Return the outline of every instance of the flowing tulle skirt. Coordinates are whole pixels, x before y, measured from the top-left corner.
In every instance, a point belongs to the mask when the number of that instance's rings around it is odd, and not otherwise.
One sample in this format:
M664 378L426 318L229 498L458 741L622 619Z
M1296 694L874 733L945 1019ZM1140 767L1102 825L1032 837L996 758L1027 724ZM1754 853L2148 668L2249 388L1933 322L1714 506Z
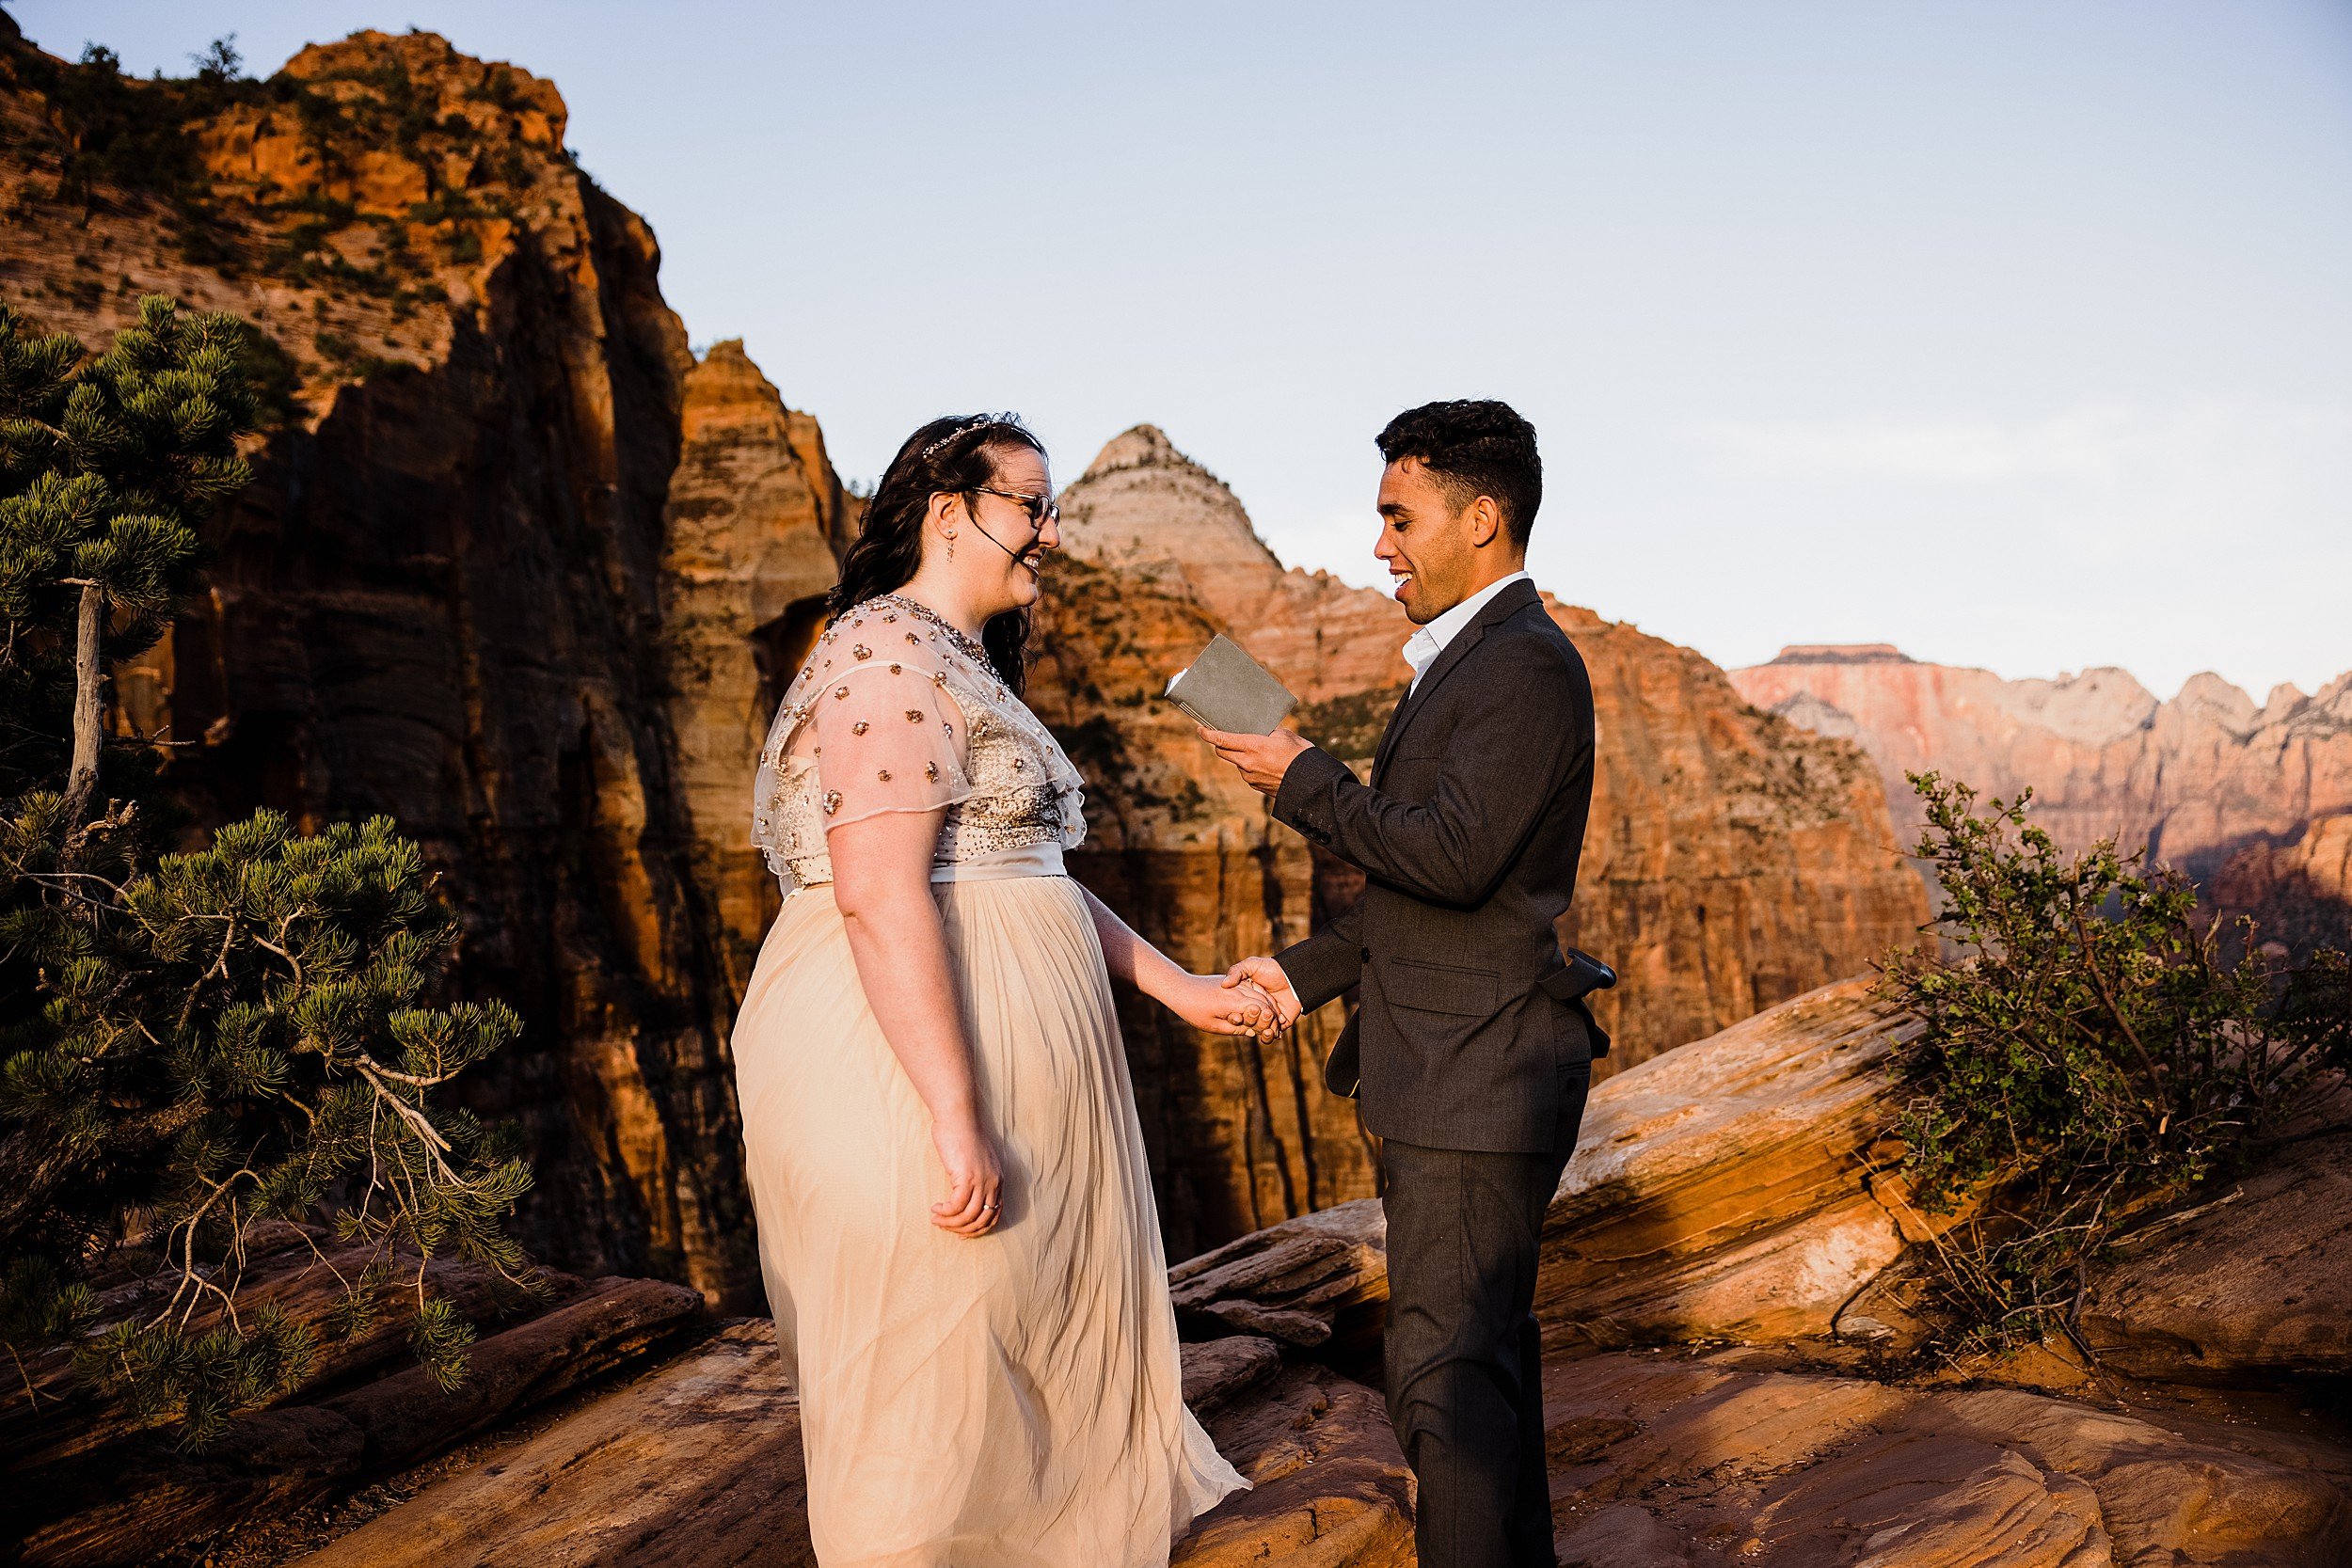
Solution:
M825 1568L1160 1568L1195 1516L1244 1484L1183 1403L1176 1336L1141 1134L1101 948L1078 886L1064 875L933 883L975 1051L978 1093L1006 1164L1005 1211L993 1234L967 1240L933 1227L929 1206L946 1191L924 1109L868 1008L830 884L789 896L763 945L733 1037L761 1262L781 1346L801 1397L812 1536Z

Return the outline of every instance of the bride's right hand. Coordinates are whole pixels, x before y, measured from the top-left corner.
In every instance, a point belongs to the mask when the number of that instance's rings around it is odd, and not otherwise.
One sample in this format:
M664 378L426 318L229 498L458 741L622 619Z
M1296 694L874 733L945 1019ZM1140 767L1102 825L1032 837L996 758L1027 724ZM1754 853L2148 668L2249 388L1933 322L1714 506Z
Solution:
M977 1118L933 1118L931 1139L948 1179L947 1197L931 1205L934 1225L966 1237L977 1237L993 1229L1001 1216L1002 1173L998 1150Z

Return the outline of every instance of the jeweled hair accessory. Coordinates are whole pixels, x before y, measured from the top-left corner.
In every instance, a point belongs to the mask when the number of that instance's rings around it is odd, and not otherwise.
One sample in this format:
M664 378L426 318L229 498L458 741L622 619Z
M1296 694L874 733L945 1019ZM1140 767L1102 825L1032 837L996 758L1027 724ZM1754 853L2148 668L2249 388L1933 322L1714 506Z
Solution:
M917 461L927 461L942 448L974 431L987 427L1012 423L1016 417L1010 414L984 414L967 420L934 440L919 451Z

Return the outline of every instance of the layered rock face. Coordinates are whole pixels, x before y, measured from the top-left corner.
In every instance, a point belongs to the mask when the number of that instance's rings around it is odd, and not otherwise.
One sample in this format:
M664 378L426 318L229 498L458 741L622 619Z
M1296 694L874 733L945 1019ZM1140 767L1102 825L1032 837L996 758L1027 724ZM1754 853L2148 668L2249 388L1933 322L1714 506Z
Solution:
M1055 562L1031 641L1039 651L1027 701L1059 737L1087 780L1088 839L1066 857L1073 871L1150 941L1191 970L1205 974L1305 936L1316 915L1320 880L1306 840L1273 822L1233 769L1215 762L1188 719L1157 697L1168 678L1225 624L1189 597L1178 597L1124 572L1069 558ZM1247 1230L1373 1191L1372 1150L1349 1102L1323 1091L1318 1067L1343 1022L1336 1007L1304 1021L1271 1043L1199 1033L1131 989L1120 987L1120 1014L1168 1251L1179 1257Z
M1615 963L1624 980L1603 998L1602 1023L1630 1045L1618 1068L1731 1025L1768 1006L1867 968L1893 947L1915 943L1927 910L1916 884L1899 863L1883 790L1853 749L1755 713L1702 656L1581 610L1554 605L1552 614L1581 649L1594 680L1599 762L1576 902L1562 925L1565 939Z
M1179 451L1159 428L1145 423L1111 440L1062 497L1061 547L1073 556L1120 570L1178 597L1191 597L1231 627L1243 628L1253 655L1279 674L1305 705L1400 686L1411 677L1400 649L1411 627L1399 606L1383 594L1352 587L1327 573L1285 568L1256 532L1238 499L1216 477Z
M2232 854L2203 886L2206 896L2219 911L2253 917L2265 938L2282 942L2292 953L2306 954L2322 945L2344 946L2352 940L2352 814L2315 817L2303 825L2298 835L2280 844L2254 843Z
M756 891L741 873L742 798L720 832L714 748L740 743L757 680L751 650L712 644L803 589L840 508L820 451L723 355L699 372L657 286L653 235L568 161L557 91L516 69L465 58L435 36L366 34L303 52L277 77L180 126L201 198L100 184L67 204L56 198L72 126L40 87L66 66L10 52L0 287L36 320L101 342L151 290L247 317L275 346L285 405L251 454L257 481L215 523L210 595L142 668L119 673L122 724L176 740L173 775L207 827L270 804L307 823L388 812L424 846L465 925L459 990L509 998L526 1018L526 1037L479 1073L479 1109L520 1119L539 1176L518 1229L538 1255L586 1270L670 1274L720 1299L756 1291L724 1038L744 932L757 924ZM767 420L787 437L760 472L727 472L728 427Z
M2186 873L2227 912L2253 912L2291 945L2352 939L2352 879L2347 879L2344 846L2352 802L2352 673L2310 695L2281 685L2261 705L2214 674L2194 676L2172 700L2160 702L2122 670L2098 669L2055 680L2006 681L1987 671L1915 662L1888 645L1791 647L1771 663L1732 673L1731 681L1749 701L1815 733L1857 741L1878 764L1905 845L1915 842L1922 816L1904 773L1933 769L2008 800L2030 785L2035 817L2063 847L2076 850L2109 835Z
M714 344L685 378L680 456L667 493L665 550L660 573L668 721L677 748L677 784L688 822L693 880L715 903L728 990L739 1001L780 898L780 885L748 835L749 773L784 689L822 624L824 597L839 577L839 558L853 534L852 507L831 466L815 419L786 408L781 398L734 340Z
M1036 638L1043 651L1032 700L1099 788L1089 796L1089 840L1076 862L1089 883L1182 960L1201 971L1296 940L1359 893L1361 876L1282 826L1158 693L1216 630L1233 636L1301 696L1300 729L1367 775L1378 734L1410 673L1400 654L1412 625L1389 596L1280 565L1232 492L1148 425L1116 437L1063 496L1063 554ZM1878 784L1856 752L1751 711L1703 657L1585 611L1552 602L1551 612L1582 651L1595 683L1600 757L1577 900L1562 935L1614 962L1626 980L1597 1006L1617 1042L1602 1069L1619 1069L1857 969L1915 932L1926 911L1915 882L1899 868ZM1321 1091L1317 1065L1345 1013L1338 1002L1266 1052L1192 1035L1140 1007L1123 1017L1149 1115L1162 1118L1160 1180L1173 1253L1371 1189L1368 1157L1352 1108Z
M519 1227L537 1254L574 1269L675 1275L721 1301L756 1301L725 1032L777 895L745 836L749 765L780 687L814 631L855 520L809 418L790 412L733 343L695 363L656 286L653 237L568 162L561 97L519 70L464 58L433 36L364 34L302 54L278 77L173 110L199 190L105 186L59 201L72 128L42 85L75 68L10 54L0 288L36 318L101 342L151 290L246 316L273 346L283 406L252 452L258 482L216 524L212 594L151 657L116 673L119 727L181 742L170 766L206 827L269 804L310 823L388 811L425 846L466 925L457 990L509 998L526 1016L526 1039L481 1072L476 1108L520 1119L540 1177ZM1228 489L1145 426L1114 442L1064 499L1069 545L1040 620L1034 702L1089 775L1090 837L1074 868L1155 941L1201 972L1298 939L1357 894L1358 875L1279 826L1156 693L1216 629L1236 631L1305 698L1308 733L1361 766L1406 677L1403 612L1384 595L1280 566ZM1600 1002L1622 1066L1863 964L1917 924L1916 890L1890 866L1882 803L1852 752L1750 714L1696 656L1557 605L1595 672L1603 757L1581 901L1564 934L1616 961L1628 982ZM1349 1104L1324 1094L1315 1069L1344 1013L1335 1006L1270 1047L1198 1036L1130 995L1124 1020L1172 1254L1373 1191L1371 1153ZM129 103L165 104L164 87L128 84Z

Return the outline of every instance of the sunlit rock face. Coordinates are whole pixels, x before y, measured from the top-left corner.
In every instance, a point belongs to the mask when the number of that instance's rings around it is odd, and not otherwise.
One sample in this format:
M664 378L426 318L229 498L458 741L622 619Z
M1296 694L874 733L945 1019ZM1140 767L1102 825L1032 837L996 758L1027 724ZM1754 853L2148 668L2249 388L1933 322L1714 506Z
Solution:
M816 432L729 342L696 358L659 290L653 235L569 161L554 87L423 34L366 34L304 51L277 77L177 119L201 198L102 184L87 201L56 197L70 130L51 94L67 64L9 53L0 158L0 292L35 320L101 345L151 291L255 323L272 410L251 451L257 482L213 527L212 589L154 653L116 673L118 728L177 741L170 766L202 829L270 804L308 824L388 811L424 846L467 931L453 991L508 998L526 1017L526 1037L478 1075L476 1108L520 1120L539 1176L517 1227L541 1257L580 1270L671 1275L730 1305L757 1299L726 1032L777 894L746 839L752 755L857 525ZM1238 636L1302 696L1307 732L1362 769L1405 679L1405 616L1387 596L1279 564L1230 491L1149 426L1115 440L1064 497L1067 540L1037 624L1032 700L1089 774L1089 839L1073 864L1115 908L1200 972L1293 942L1357 895L1358 874L1279 825L1156 694L1216 629ZM1857 967L1916 924L1916 888L1888 871L1883 805L1853 752L1749 713L1698 657L1571 608L1552 607L1593 667L1602 745L1581 898L1564 934L1617 962L1628 983L1600 1002L1622 1066ZM1373 1190L1370 1143L1316 1073L1344 1012L1336 1005L1270 1047L1196 1035L1133 995L1122 1012L1172 1256Z
M1360 875L1280 825L1158 693L1216 630L1239 641L1301 695L1301 730L1366 774L1380 730L1410 673L1400 651L1412 625L1389 596L1280 565L1230 490L1149 425L1116 437L1063 496L1063 553L1039 626L1035 704L1095 781L1080 874L1184 962L1202 971L1297 940L1360 892ZM1627 979L1598 1006L1617 1042L1603 1069L1624 1067L1856 970L1915 932L1925 910L1917 883L1899 867L1879 786L1858 752L1751 710L1703 657L1578 609L1547 601L1593 673L1599 741L1593 812L1575 905L1562 935L1614 962ZM1122 1016L1153 1136L1172 1255L1323 1204L1371 1193L1371 1161L1352 1106L1321 1091L1316 1068L1345 1014L1338 1002L1274 1047L1256 1049L1193 1034L1140 1004Z
M1111 440L1062 497L1062 548L1069 554L1128 573L1173 595L1191 598L1225 624L1307 704L1402 684L1411 677L1400 648L1412 628L1400 607L1384 594L1352 587L1327 572L1286 569L1258 535L1237 497L1210 472L1177 451L1159 428L1145 423Z
M644 223L600 190L564 152L564 103L552 86L514 68L463 57L432 34L365 34L307 50L268 84L181 128L202 183L200 211L148 189L99 187L86 207L55 200L65 123L36 80L66 67L14 54L0 108L12 132L0 157L0 290L38 322L100 343L149 291L242 314L259 327L275 407L250 453L257 480L212 526L211 590L155 655L119 674L118 723L180 742L170 765L204 828L270 804L308 825L388 812L424 847L465 926L455 991L510 999L527 1021L523 1039L474 1076L478 1109L519 1119L538 1174L517 1228L540 1257L585 1270L668 1274L724 1302L756 1299L725 1037L751 883L704 869L740 848L743 802L723 836L714 821L710 729L744 730L743 716L698 717L697 704L748 707L752 649L710 655L717 686L678 700L696 639L673 639L669 615L748 619L818 573L755 564L733 607L695 568L729 524L691 482L717 416L687 422L694 359L657 285L658 249ZM773 528L823 533L831 477L812 447L803 516Z
M2054 680L2005 680L1988 671L1916 662L1883 645L1790 647L1772 662L1732 673L1731 681L1747 700L1812 732L1856 741L1880 768L1899 830L1908 846L1924 819L1904 774L1931 769L2008 800L2030 787L2033 817L2069 850L2110 836L2189 875L2222 911L2255 913L2267 933L2296 948L2352 940L2352 891L2343 846L2352 814L2352 673L2309 695L2282 684L2262 705L2214 674L2195 675L2173 699L2161 702L2124 671L2099 668Z
M693 880L715 904L728 988L739 1000L780 897L779 884L747 834L748 774L786 686L822 623L824 597L839 578L839 555L852 535L852 510L828 459L816 420L787 407L736 340L713 344L685 378L679 462L669 485L660 584L668 721L678 750L678 792L691 825Z

